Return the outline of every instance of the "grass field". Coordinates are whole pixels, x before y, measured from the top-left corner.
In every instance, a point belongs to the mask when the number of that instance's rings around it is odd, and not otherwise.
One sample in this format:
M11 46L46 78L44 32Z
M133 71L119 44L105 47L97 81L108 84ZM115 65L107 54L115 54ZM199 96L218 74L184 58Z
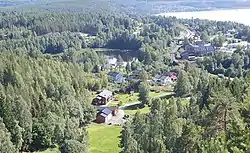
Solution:
M127 94L119 94L115 95L116 101L113 102L115 103L110 103L111 107L113 105L115 105L121 101L122 103L122 105L130 104L131 103L137 102L139 97L139 93L134 93L133 95ZM150 92L149 95L151 98L158 98L163 97L169 95L173 94L171 93L173 92L166 92L160 91L162 92Z
M121 134L120 133L122 129L122 127L118 126L113 126L103 125L93 124L88 128L89 136L89 153L119 153L121 150L120 146L119 148L120 139L121 138L119 138Z
M145 114L150 112L150 107L146 106L143 108L130 108L132 109L128 108L124 110L124 111L126 115L134 115L138 110L141 114Z
M115 95L115 97L117 101L121 101L122 102L122 106L123 105L131 103L137 102L139 97L137 96L140 94L136 93L132 95L126 94L119 94Z

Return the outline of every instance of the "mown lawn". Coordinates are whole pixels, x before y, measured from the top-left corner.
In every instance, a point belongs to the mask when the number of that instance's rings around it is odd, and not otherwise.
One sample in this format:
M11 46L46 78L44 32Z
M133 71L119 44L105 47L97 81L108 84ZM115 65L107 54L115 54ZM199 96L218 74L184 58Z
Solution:
M121 150L120 146L119 148L120 138L120 133L122 129L122 127L118 126L111 126L105 125L91 124L88 129L89 139L89 153L119 153Z
M110 106L115 105L116 105L120 102L122 102L122 105L130 104L131 103L138 102L139 94L140 93L134 93L133 95L127 94L119 94L115 95L115 99L116 99L115 101L110 103ZM160 91L162 92L150 92L149 95L151 98L158 98L163 97L169 95L173 94L171 93L173 92L166 92Z
M150 112L150 107L146 106L142 108L137 107L131 108L126 108L124 111L126 115L134 115L138 110L141 114L145 114Z
M119 94L115 95L115 98L119 103L121 100L122 104L123 105L131 103L137 102L139 97L137 96L140 94L137 93L132 94L134 95L126 94Z

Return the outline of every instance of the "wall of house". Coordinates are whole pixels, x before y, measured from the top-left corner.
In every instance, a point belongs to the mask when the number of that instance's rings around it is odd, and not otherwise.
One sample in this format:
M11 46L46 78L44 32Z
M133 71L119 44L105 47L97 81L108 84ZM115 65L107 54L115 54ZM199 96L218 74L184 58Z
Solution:
M97 123L105 123L106 119L106 118L100 115L97 115L96 120Z
M108 115L105 119L105 123L109 121L112 117L112 113Z

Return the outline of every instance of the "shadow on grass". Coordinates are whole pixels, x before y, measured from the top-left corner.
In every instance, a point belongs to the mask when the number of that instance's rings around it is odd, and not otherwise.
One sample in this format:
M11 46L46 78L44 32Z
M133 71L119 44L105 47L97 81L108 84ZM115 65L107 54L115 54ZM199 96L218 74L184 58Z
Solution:
M140 103L141 104L137 104L126 107L124 110L135 110L142 109L146 106L144 104Z
M171 97L175 97L175 93L167 95L160 97L158 98L162 99L170 99Z

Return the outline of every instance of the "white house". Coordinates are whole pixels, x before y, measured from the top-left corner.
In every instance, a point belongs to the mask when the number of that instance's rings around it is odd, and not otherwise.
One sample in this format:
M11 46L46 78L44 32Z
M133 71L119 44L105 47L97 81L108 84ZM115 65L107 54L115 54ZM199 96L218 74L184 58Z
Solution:
M164 85L172 84L173 82L171 78L172 77L170 77L166 75L161 75L157 74L152 80L152 82L153 84Z
M117 58L113 57L109 57L107 61L108 68L109 67L113 67L114 69L117 65Z

